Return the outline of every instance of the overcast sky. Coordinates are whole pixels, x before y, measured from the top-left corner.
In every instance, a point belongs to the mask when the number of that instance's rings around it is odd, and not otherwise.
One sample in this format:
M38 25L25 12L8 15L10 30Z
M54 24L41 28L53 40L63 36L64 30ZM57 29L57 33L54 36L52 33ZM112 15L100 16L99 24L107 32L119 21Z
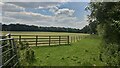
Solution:
M2 16L2 23L8 24L13 23L18 23L32 25L42 26L46 26L63 27L78 28L80 29L84 27L84 26L88 24L87 20L87 16L90 12L85 11L85 7L89 6L88 5L88 2L6 2L8 3L3 2L5 3L0 3L0 8L2 5L2 12L0 12Z

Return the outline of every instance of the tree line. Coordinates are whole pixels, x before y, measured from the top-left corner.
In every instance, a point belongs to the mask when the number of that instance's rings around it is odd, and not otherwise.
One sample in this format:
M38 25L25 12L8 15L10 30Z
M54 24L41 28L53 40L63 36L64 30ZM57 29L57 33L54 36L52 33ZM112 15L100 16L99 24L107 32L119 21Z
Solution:
M35 31L48 32L70 32L77 33L86 32L79 29L72 28L58 27L40 27L32 25L20 24L13 24L5 25L7 24L2 24L2 31Z

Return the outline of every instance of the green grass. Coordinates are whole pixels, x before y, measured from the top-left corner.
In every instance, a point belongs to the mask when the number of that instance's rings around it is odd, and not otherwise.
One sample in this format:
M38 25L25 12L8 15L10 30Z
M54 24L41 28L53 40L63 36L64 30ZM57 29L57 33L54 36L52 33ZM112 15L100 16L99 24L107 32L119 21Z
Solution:
M90 38L86 38L79 41L75 43L73 43L70 45L53 46L49 47L50 46L46 47L45 46L43 47L33 47L31 48L35 51L35 55L36 59L34 62L30 62L32 63L27 65L34 66L94 66L92 65L100 66L104 66L105 64L99 60L99 52L100 40L99 38L95 38L89 37ZM26 66L26 64L23 60L22 65ZM23 53L23 52L24 51L20 52Z

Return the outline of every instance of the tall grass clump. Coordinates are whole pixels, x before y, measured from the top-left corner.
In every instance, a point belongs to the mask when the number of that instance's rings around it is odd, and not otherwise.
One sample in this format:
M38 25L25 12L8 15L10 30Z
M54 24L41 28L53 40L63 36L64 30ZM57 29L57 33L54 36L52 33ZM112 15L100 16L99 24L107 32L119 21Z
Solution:
M34 50L30 47L29 48L29 43L27 42L20 42L19 45L19 53L20 57L19 55L20 66L24 65L28 66L33 62L35 61L35 54Z

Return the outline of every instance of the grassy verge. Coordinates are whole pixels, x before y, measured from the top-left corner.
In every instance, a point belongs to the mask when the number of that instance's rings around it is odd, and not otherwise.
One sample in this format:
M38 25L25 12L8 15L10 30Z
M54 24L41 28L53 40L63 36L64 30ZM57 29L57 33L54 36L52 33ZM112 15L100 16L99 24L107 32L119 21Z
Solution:
M93 37L94 36L90 37L89 37L81 40L75 43L73 43L70 45L53 46L51 47L32 47L32 48L35 52L35 54L36 60L32 62L29 64L28 64L24 61L21 61L21 64L24 66L28 65L32 66L102 66L105 64L99 60L99 52L100 40L99 38L95 38L95 36ZM23 50L22 52L21 50L21 58L22 56Z

